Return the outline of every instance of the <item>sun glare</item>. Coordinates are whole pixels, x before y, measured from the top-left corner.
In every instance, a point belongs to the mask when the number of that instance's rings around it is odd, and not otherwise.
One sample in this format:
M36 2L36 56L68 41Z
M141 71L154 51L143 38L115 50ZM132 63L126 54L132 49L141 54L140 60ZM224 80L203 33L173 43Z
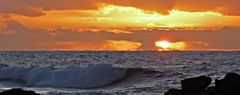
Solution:
M173 43L166 41L158 41L156 42L155 43L156 47L160 48L159 49L159 51L163 51L176 50L183 50L185 47L185 43L183 42L177 42Z
M170 43L166 41L158 41L157 43L156 41L156 46L157 46L161 47L165 49L169 47L170 45Z

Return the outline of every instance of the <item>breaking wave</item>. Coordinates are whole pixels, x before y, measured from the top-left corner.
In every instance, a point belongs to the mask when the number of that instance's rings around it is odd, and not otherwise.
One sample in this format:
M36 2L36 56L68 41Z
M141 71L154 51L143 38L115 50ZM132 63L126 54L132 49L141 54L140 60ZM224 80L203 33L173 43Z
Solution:
M46 87L67 88L81 88L85 89L101 87L112 85L121 82L126 79L138 73L153 73L156 71L144 70L146 69L131 68L127 69L111 67L113 66L109 64L98 64L96 65L90 65L85 68L82 68L78 66L74 65L72 65L62 69L55 69L51 66L45 67L32 68L16 67L4 66L0 66L0 80L22 81L23 82L27 85L31 87Z

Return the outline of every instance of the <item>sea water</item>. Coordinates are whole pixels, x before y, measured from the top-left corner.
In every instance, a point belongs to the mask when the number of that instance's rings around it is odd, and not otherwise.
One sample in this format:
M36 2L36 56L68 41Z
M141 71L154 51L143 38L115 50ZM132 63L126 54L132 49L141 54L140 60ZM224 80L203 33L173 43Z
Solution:
M171 51L167 52L151 51L70 51L27 51L23 52L17 51L10 51L6 52L0 52L0 90L4 90L12 88L22 88L26 90L32 90L44 95L161 95L169 89L172 88L180 88L182 79L204 75L208 76L214 79L220 79L228 72L240 73L240 52L234 51Z

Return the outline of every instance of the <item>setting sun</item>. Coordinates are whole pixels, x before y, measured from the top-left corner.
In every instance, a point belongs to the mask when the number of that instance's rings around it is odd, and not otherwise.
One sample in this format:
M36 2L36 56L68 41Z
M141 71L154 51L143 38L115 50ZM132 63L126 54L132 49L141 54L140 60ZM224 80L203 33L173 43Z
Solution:
M240 32L240 7L238 6L240 0L211 0L207 2L203 0L151 0L151 2L148 0L73 0L74 2L67 0L36 0L36 2L31 0L23 0L24 2L17 0L0 0L1 9L0 7L0 50L53 50L110 50L125 51L150 50L183 50L187 51L198 50L240 50L239 38Z
M94 93L104 94L123 94L136 95L140 94L147 95L151 94L162 95L167 95L173 93L177 95L186 95L194 91L194 95L207 94L211 93L221 95L240 95L240 79L236 88L231 86L231 90L222 88L229 88L221 85L221 91L218 84L212 85L211 77L217 78L225 84L225 78L221 78L223 74L232 71L230 74L240 78L239 66L240 68L240 5L240 0L0 0L0 91L0 95L7 93L13 93L20 94L19 91L24 93L37 95L41 94L48 95L52 93L56 95ZM187 87L179 87L180 80L193 80L201 83L187 83ZM201 87L202 76L203 77L205 87ZM200 84L200 88L188 89ZM29 89L34 91L24 91ZM73 90L78 88L79 91ZM197 76L192 78L189 76ZM20 84L17 80L21 80ZM185 82L181 84L185 85Z
M161 47L165 49L169 47L170 45L170 43L166 41L158 41L157 43L156 41L156 46L157 46Z
M185 43L183 42L177 42L173 43L166 41L158 41L154 43L156 44L155 45L159 48L159 51L163 51L176 50L183 50L185 47Z

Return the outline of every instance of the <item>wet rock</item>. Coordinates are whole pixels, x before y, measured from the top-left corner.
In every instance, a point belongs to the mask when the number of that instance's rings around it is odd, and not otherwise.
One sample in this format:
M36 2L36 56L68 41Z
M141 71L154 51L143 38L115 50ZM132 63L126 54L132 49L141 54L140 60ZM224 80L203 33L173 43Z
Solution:
M213 80L209 77L204 76L200 76L198 77L185 79L184 81L183 79L181 83L182 87L182 91L186 93L202 93L206 92L206 88L211 84L211 80Z
M41 95L39 94L38 94L33 91L28 91L20 89L12 89L8 90L0 92L0 95Z

